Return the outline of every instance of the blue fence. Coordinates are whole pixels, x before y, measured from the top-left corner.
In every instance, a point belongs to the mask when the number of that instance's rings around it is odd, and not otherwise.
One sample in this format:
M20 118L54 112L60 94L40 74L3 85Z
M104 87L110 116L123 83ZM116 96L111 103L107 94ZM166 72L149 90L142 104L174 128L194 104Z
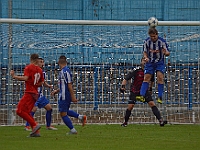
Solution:
M94 65L98 66L108 65L111 69L114 64L119 67L127 65L134 66L139 63L142 53L142 47L143 41L147 36L148 26L139 27L133 26L84 26L62 25L36 25L30 24L26 25L10 24L0 24L0 60L1 71L0 76L1 80L0 84L1 88L0 98L1 104L6 103L4 94L8 93L6 87L8 84L6 80L8 73L8 62L12 59L12 66L21 70L29 61L30 53L39 53L45 60L47 65L49 64L55 67L58 57L63 54L67 56L69 64L72 66L85 65ZM26 1L22 0L0 0L0 18L7 18L36 19L49 19L100 20L127 20L143 21L152 16L157 17L159 21L200 21L200 0L184 0L180 1L168 0L84 0L30 0ZM195 68L199 69L198 66L200 55L200 26L190 27L188 26L184 27L158 26L157 28L161 37L165 37L169 44L171 53L170 58L170 64L175 65L185 64L185 68L189 70L187 76L183 77L185 83L187 81L187 86L183 84L182 87L185 92L178 94L189 103L189 108L191 108L191 101L195 96L190 95L196 91L193 86L196 80L186 80L194 78L192 72ZM100 104L98 95L93 95L95 100L95 105ZM92 75L95 83L103 79L98 79L95 73ZM12 57L9 58L8 49L12 48ZM98 93L97 83L94 89L94 93ZM120 81L116 81L115 90L120 82ZM178 66L178 71L185 70ZM190 97L185 98L186 94ZM173 92L169 95L175 95ZM93 72L96 72L94 68Z

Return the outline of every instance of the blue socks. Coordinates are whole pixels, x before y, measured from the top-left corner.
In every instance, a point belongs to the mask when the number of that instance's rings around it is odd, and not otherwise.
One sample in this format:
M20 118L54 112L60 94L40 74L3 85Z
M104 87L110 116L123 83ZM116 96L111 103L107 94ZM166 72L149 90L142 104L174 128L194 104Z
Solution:
M140 94L141 96L145 96L147 89L148 91L149 83L147 82L143 82L140 90ZM158 84L158 97L161 98L162 98L164 88L164 84Z
M149 83L147 82L143 82L140 90L140 94L141 96L145 96L146 93L148 89L149 85Z
M46 126L49 127L50 127L51 123L52 115L52 109L47 111L46 112Z
M68 110L67 114L68 116L78 118L78 117L80 115L75 112L71 110Z
M52 115L52 109L47 111L46 112L46 126L49 127L50 127L51 123ZM35 112L31 112L31 116L34 116ZM31 125L27 122L26 121L26 126L30 126Z
M164 88L164 84L158 84L158 97L161 98L162 98Z
M70 119L67 115L63 117L62 118L63 121L70 130L74 128Z

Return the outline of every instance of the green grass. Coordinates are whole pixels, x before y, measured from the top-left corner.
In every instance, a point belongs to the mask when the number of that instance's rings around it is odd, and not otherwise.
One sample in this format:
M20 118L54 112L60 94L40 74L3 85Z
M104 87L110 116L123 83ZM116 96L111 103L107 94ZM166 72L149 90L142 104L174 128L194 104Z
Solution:
M56 131L48 130L47 131L43 125L41 129L41 137L37 138L27 138L28 132L23 130L23 126L0 126L0 150L65 150L128 150L191 150L200 150L200 125L166 125L165 127L161 127L158 125L136 125L134 124L124 128L119 125L86 125L85 127L79 126L75 126L78 131L78 135L66 135L66 132L68 132L68 128L63 125L55 126L59 129Z

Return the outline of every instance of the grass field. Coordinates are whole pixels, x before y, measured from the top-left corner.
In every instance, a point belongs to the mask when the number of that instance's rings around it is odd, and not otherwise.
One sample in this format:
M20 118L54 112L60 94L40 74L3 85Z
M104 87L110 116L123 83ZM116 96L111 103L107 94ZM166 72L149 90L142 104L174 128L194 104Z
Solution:
M68 128L63 125L55 126L59 129L56 131L48 130L47 131L43 125L41 129L41 137L37 138L28 138L29 132L25 131L22 126L0 126L0 150L60 150L125 150L188 150L200 150L200 125L166 125L165 127L161 127L158 125L135 125L130 125L126 128L119 125L87 125L84 127L78 125L74 127L78 130L78 135L66 135L66 132L68 132Z

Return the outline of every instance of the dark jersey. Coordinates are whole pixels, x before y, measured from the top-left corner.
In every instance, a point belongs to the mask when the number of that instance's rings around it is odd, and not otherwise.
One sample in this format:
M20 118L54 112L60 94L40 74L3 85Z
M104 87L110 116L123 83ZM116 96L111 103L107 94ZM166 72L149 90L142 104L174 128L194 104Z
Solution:
M133 69L133 70L126 75L124 79L128 81L128 80L132 79L131 88L130 86L130 91L134 93L140 93L140 89L144 79L144 71L140 66Z

